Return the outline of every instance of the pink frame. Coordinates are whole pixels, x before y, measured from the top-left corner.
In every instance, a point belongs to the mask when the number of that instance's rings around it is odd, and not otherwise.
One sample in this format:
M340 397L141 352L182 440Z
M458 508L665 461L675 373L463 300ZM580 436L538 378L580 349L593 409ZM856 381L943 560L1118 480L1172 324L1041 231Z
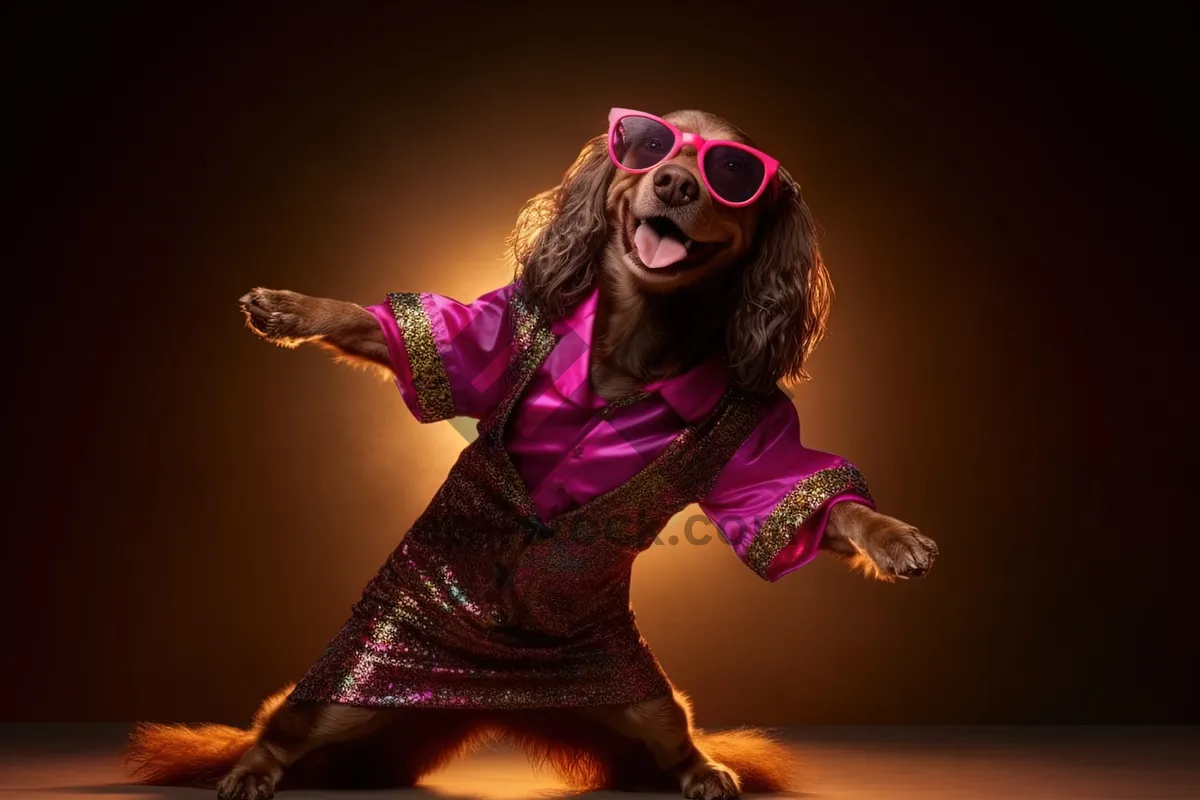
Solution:
M780 165L777 160L758 150L738 142L723 140L707 140L693 133L682 131L665 119L644 112L628 109L614 108L610 111L607 143L610 159L619 169L634 174L643 174L652 170L676 156L686 144L696 147L699 172L707 190L714 199L729 207L745 207L757 201L767 186L776 182ZM762 161L765 169L762 183L752 197L742 202L731 202L719 196L713 189L708 179L704 165L704 157L708 149L718 145L732 147L754 155ZM614 151L614 139L617 123L626 117L641 117L660 123L674 134L674 143L669 152L658 162L650 167L639 169L630 168L620 163Z

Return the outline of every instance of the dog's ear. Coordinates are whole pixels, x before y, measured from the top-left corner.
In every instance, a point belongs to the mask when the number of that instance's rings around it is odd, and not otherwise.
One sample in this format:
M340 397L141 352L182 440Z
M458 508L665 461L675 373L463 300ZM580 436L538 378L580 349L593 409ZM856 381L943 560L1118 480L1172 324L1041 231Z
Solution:
M823 336L833 292L829 275L820 255L814 221L797 183L780 167L779 176L779 195L760 223L754 255L743 274L741 297L731 318L727 334L729 363L737 384L748 390L764 393L772 390L782 379L807 379L804 363Z
M553 319L561 317L590 291L596 275L596 263L608 237L608 222L606 206L607 189L616 170L608 155L606 137L601 136L590 140L564 176L560 185L531 199L522 210L508 242L516 271L526 297Z

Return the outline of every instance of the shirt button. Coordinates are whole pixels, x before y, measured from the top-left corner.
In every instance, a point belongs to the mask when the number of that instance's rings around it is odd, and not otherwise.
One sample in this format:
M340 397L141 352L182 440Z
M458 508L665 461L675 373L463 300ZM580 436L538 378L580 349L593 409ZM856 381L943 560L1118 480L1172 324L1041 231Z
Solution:
M582 456L584 451L584 447L580 445L575 447L572 451L572 455L577 458Z

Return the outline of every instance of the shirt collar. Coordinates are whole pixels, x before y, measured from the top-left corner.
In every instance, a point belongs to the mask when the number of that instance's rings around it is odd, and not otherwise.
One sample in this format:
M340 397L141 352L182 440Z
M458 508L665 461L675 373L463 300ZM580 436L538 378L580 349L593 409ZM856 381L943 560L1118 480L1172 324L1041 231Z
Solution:
M695 422L711 410L726 390L729 380L728 371L722 356L715 356L684 373L665 380L656 381L644 387L646 391L657 392L670 407L686 422ZM597 287L564 317L551 323L551 332L560 337L573 331L586 342L590 352L598 303L599 291Z

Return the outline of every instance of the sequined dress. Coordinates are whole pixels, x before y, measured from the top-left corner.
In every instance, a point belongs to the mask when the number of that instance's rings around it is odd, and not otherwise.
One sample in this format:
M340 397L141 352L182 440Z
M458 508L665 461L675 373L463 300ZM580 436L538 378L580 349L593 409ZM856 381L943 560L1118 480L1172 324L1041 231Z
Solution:
M871 504L865 481L854 466L838 457L803 448L786 421L796 416L788 400L750 396L730 386L719 368L660 392L675 404L661 403L655 390L576 412L595 416L588 439L571 439L548 422L535 430L529 422L574 372L577 384L548 406L560 410L584 394L595 295L574 314L574 328L549 323L525 303L516 284L466 305L434 295L392 294L388 303L371 308L386 330L401 393L417 418L427 423L466 413L478 417L478 437L463 451L440 489L354 605L350 618L293 690L288 702L334 702L365 706L495 709L544 708L636 702L670 692L668 681L636 625L630 602L631 565L675 514L699 502L743 562L771 581L812 560L829 507L845 498ZM593 440L599 443L596 463L575 464L574 473L543 469L541 477L563 473L578 486L558 503L544 499L543 486L563 481L536 480L536 456ZM628 412L633 421L644 412L644 427L627 428L618 448L613 416ZM579 356L563 356L573 335Z

